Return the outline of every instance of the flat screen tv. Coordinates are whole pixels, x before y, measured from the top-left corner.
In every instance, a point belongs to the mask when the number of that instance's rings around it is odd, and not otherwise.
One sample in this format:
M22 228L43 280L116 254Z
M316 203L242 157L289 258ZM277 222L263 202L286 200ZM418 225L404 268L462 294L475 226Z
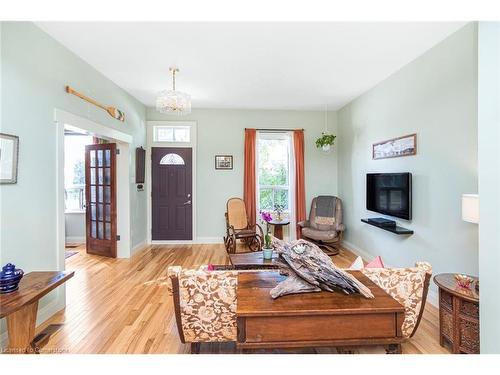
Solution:
M407 220L411 220L412 216L412 177L411 173L368 173L366 181L366 209L372 211Z

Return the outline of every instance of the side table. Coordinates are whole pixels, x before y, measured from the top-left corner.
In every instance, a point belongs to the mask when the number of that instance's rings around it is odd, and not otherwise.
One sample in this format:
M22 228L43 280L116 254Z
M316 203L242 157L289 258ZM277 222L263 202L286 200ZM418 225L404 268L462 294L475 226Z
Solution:
M478 354L480 351L479 326L479 291L474 288L478 282L477 277L472 277L474 280L469 289L461 287L457 284L453 274L448 273L436 275L434 279L435 284L439 287L439 316L440 338L440 345L444 347L445 341L451 344L453 353L461 353Z
M274 236L279 239L282 240L283 238L283 226L289 225L291 221L287 220L283 220L279 221L273 220L268 223L274 226Z

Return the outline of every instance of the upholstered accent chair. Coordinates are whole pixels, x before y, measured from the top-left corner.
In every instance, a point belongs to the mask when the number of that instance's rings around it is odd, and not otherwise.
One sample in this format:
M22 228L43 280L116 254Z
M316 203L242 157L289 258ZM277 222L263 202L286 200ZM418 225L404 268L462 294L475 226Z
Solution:
M263 241L263 232L261 227L257 224L251 224L248 219L247 213L244 201L239 198L230 198L226 204L226 211L225 215L226 223L226 235L224 238L224 243L228 253L236 253L237 240L241 240L246 243L251 252L261 250Z
M237 271L209 271L201 268L197 270L183 269L178 266L168 267L167 273L170 280L177 326L180 339L182 343L191 343L191 353L199 353L201 343L216 342L236 342L237 337L236 308Z
M338 197L332 196L318 196L312 200L309 218L310 219L296 223L301 229L302 238L314 243L324 250L329 255L335 255L339 253L338 245L341 243L345 227L342 221L342 201Z
M426 262L416 262L415 267L407 268L364 268L360 271L405 307L405 316L402 328L402 333L405 338L411 338L415 333L421 320L424 311L431 275L432 277L432 268L430 264Z

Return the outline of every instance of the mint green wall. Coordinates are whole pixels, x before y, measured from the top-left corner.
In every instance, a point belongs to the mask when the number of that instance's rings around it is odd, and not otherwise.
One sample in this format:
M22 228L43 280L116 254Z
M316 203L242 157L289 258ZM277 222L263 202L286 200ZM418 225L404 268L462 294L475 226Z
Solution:
M346 241L355 248L371 256L381 255L388 264L394 266L411 266L417 260L429 261L433 266L435 274L445 272L460 272L478 275L478 226L461 220L461 193L476 193L478 188L477 152L477 35L476 24L469 24L369 91L338 111L339 194L345 201ZM366 172L402 172L413 172L413 221L396 220L400 225L413 229L415 234L408 237L395 235L361 223L360 218L382 216L365 209L365 186ZM378 160L372 160L371 147L374 142L417 132L417 156Z
M500 200L498 195L500 190L500 47L500 22L479 22L478 39L478 106L479 178L480 213L479 244L480 249L479 268L481 290L480 307L480 315L481 353L500 353L500 291L500 221L499 217L500 207Z
M194 110L189 116L177 117L160 114L153 108L147 108L147 120L164 120L175 121L181 120L196 121L198 130L197 155L198 200L197 209L197 236L203 238L222 238L225 230L224 216L226 200L234 196L243 196L244 128L305 128L305 152L306 202L308 206L312 198L319 194L337 194L337 158L336 151L326 154L317 149L314 143L324 129L324 112L312 111L245 110L205 109ZM234 167L232 171L214 170L214 156L218 154L228 154L233 155ZM336 117L333 111L329 116L329 130L336 132Z
M56 240L56 167L56 127L54 123L54 109L58 108L92 120L98 123L120 130L133 136L132 151L139 145L145 145L145 107L109 80L31 23L21 22L3 22L1 37L1 132L20 136L18 184L0 186L1 216L0 243L0 263L12 262L27 272L34 270L53 270L58 268ZM132 245L138 244L146 239L146 194L136 192L134 183L130 190ZM125 124L112 119L106 112L65 93L64 87L68 84L104 103L115 106L126 113ZM131 170L133 170L135 152L130 152Z

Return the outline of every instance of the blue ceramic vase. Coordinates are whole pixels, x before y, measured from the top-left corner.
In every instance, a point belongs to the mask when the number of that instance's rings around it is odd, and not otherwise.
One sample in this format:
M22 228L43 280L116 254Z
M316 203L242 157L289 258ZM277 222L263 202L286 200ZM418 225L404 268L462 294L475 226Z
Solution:
M23 270L14 268L16 266L8 262L2 269L0 273L0 294L8 293L16 291L18 289L19 283L22 278L24 273Z

